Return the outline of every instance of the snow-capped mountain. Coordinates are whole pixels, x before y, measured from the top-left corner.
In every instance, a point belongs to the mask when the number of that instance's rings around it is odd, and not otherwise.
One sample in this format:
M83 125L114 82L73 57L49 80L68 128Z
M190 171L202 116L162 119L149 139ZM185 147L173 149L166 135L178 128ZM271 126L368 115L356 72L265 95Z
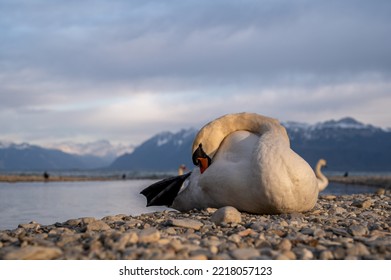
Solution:
M163 132L156 135L135 148L133 152L129 154L125 154L119 157L111 164L110 169L143 171L171 171L176 169L180 164L191 165L191 161L189 155L191 152L191 146L197 130L192 128L190 129L183 129L177 133L167 132Z
M108 165L116 158L121 155L125 153L130 153L134 150L134 146L130 145L126 146L121 144L115 145L111 144L108 140L100 140L98 141L85 143L67 142L56 143L48 145L47 148L57 149L66 153L78 155L83 156L92 156L99 157L106 160Z
M302 140L321 139L319 138L335 139L348 136L346 135L362 135L360 136L371 135L380 132L385 132L385 130L368 124L364 124L350 117L346 117L339 120L331 120L314 124L310 124L294 122L282 122L282 125L285 126L292 141L293 140L298 139Z
M286 128L291 141L291 148L314 166L319 158L326 158L330 170L335 171L391 171L391 132L368 124L364 124L352 118L347 117L339 120L331 120L314 124L310 124L294 122L286 122L282 123ZM191 146L197 130L189 129L175 133L163 132L151 138L135 148L132 153L125 154L116 159L110 167L111 169L145 171L176 171L179 165L184 164L193 169L191 161Z
M112 157L109 159L89 154L78 154L66 152L59 149L43 147L26 143L16 144L18 143L4 142L0 142L0 171L31 171L38 170L36 171L50 170L75 170L99 168L104 167L111 163Z
M194 167L191 161L191 146L198 129L183 129L177 132L162 132L147 140L137 147L114 145L107 141L99 141L85 144L67 143L58 144L45 148L25 143L18 144L0 141L0 171L45 170L53 170L88 169L106 167L112 170L133 171L175 172L181 164L185 164L190 170ZM292 122L284 122L291 141L291 147L313 166L319 158L326 158L330 171L391 171L391 131L382 129L368 124L364 124L351 118L344 118L340 120L333 120L312 124Z

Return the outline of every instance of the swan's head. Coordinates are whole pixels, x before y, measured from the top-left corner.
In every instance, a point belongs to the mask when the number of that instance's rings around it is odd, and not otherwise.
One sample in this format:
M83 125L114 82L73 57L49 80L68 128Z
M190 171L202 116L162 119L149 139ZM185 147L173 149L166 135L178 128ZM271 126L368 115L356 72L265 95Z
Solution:
M199 167L200 169L201 174L209 167L211 163L211 159L205 152L202 147L202 143L200 143L198 147L194 152L192 156L192 160L194 164L195 165Z
M323 166L327 166L327 163L325 159L321 159L319 160L317 165L321 167Z

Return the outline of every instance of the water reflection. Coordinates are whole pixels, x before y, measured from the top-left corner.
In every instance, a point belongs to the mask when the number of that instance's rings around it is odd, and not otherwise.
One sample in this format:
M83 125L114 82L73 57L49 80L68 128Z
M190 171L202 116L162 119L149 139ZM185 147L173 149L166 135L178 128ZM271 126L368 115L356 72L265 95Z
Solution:
M342 195L349 194L354 194L371 193L375 193L377 189L377 187L362 185L358 185L346 184L330 182L326 189L320 194L324 194Z

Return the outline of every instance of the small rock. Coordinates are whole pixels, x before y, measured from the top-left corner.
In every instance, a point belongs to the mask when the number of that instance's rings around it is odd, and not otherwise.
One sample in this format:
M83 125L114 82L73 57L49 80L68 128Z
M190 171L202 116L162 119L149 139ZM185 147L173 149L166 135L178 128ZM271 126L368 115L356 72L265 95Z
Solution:
M300 231L300 232L305 235L314 235L314 230L310 228L305 228Z
M168 224L174 226L186 228L197 230L200 230L203 225L203 223L199 221L191 219L186 218L184 219L173 219L168 221Z
M293 251L295 252L298 258L298 259L303 260L310 260L314 258L314 256L312 252L306 248L295 248Z
M169 245L171 247L176 251L179 251L183 249L184 247L184 245L178 240L175 239L171 241Z
M379 195L384 195L385 193L385 189L383 188L379 188L378 190L377 188L376 194Z
M93 217L83 217L85 218L81 218L81 222L85 224L88 224L97 220Z
M366 209L370 207L372 205L372 201L370 200L354 200L352 204L352 206L354 206L360 208Z
M349 232L354 236L362 236L368 233L368 231L367 227L365 227L361 225L353 225L349 227Z
M118 250L124 250L127 245L130 244L134 244L138 242L139 238L136 232L125 232L127 233L123 233L117 242L116 245Z
M348 232L345 229L341 228L330 228L330 229L333 233L337 235L346 237L350 236Z
M168 228L167 228L164 230L167 234L172 235L178 234L177 233L175 229L175 228L170 227Z
M313 236L317 238L321 238L325 236L326 234L324 230L318 228L314 230L313 235Z
M347 212L344 208L340 207L336 207L334 210L334 213L337 214L343 214Z
M348 256L363 256L370 255L370 253L365 245L361 243L357 243L352 246L352 247L347 249L347 252Z
M212 214L218 210L215 208L207 208L205 209L207 213Z
M292 245L291 241L290 241L287 239L283 239L279 244L278 246L279 250L284 251L290 251L292 249Z
M152 243L157 242L160 238L160 233L157 229L153 228L148 228L143 230L142 230L139 235L139 242L144 243Z
M335 200L336 198L336 196L334 195L326 195L322 196L323 199L328 200Z
M238 249L234 250L230 253L233 258L239 260L245 260L253 258L260 256L260 252L258 250L251 248L245 248L241 249Z
M65 222L65 224L66 224L73 227L78 226L82 221L82 219L71 219Z
M104 231L109 230L111 229L109 225L108 225L104 222L100 220L96 220L88 223L85 229L87 231Z
M5 260L49 260L54 259L58 257L62 254L62 250L58 248L50 247L49 248L40 246L29 246L27 247L26 247L14 250L6 254L4 257Z
M241 239L240 235L236 234L232 234L232 235L228 237L228 240L233 242L236 243L240 243Z
M291 251L285 251L281 253L277 255L276 255L274 259L277 260L296 260L296 255Z
M40 228L40 224L33 222L26 224L19 224L19 226L17 227L22 228L28 230L32 229L36 230Z
M324 250L320 253L319 258L321 260L330 260L334 259L334 257L331 251L327 250Z
M211 221L218 225L220 225L223 223L240 223L241 221L241 214L236 208L229 206L225 207L223 207L217 210L211 217Z
M67 244L78 241L80 239L80 235L76 234L72 234L64 233L66 234L62 234L59 241L57 242L57 246L63 247L64 246Z
M238 232L238 235L242 237L243 237L255 234L255 231L251 229L248 229Z
M255 231L259 232L264 230L264 227L262 223L256 222L254 223L253 223L250 225L251 229L255 230Z

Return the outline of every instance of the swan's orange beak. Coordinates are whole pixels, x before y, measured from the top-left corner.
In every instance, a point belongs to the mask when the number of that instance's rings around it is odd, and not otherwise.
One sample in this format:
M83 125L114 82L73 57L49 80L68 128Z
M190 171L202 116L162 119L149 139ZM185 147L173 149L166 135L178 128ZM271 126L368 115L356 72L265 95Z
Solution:
M209 167L208 159L206 158L200 158L202 157L198 158L197 159L199 163L199 166L201 174Z

